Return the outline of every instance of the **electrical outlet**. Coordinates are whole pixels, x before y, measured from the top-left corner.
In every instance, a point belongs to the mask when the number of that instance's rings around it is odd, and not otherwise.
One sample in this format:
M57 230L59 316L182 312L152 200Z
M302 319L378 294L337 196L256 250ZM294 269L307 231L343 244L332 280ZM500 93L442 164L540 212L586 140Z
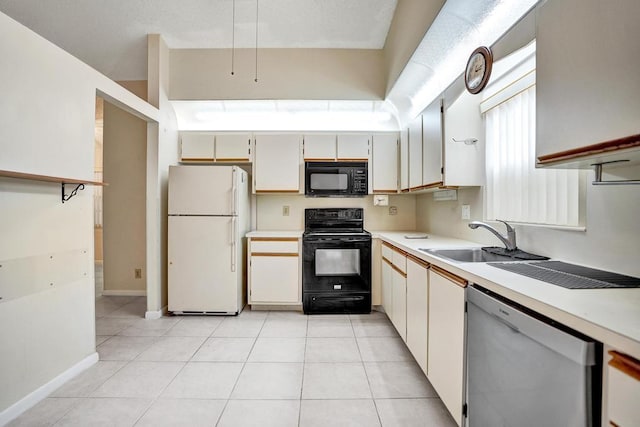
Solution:
M389 209L389 215L397 215L397 207L395 206L390 206Z
M285 216L289 216L290 212L290 207L288 205L284 205L282 208L282 215Z
M136 268L135 271L134 276L135 274L135 279L141 279L142 277L142 269L140 268Z
M462 214L461 216L463 220L470 220L471 216L470 207L470 205L462 205L462 209L461 210Z

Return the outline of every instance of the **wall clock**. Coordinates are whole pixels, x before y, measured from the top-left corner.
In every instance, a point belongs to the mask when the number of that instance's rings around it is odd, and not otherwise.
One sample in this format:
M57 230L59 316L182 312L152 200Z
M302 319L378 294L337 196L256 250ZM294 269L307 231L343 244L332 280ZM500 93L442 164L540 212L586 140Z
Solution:
M468 91L472 94L476 94L482 91L488 82L492 69L493 57L490 49L482 45L473 51L468 60L464 76L465 78L465 85Z

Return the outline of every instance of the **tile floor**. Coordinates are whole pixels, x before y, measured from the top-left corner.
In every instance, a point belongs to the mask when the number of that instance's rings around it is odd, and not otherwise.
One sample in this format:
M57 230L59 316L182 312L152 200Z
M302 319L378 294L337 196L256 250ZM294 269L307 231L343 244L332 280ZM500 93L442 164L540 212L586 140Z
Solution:
M96 327L99 362L61 387L10 425L15 426L257 426L323 426L433 426L456 426L454 422L384 314L357 315L306 316L301 313L245 310L238 317L167 317L157 320L143 320L146 300L138 297L101 297L96 298Z

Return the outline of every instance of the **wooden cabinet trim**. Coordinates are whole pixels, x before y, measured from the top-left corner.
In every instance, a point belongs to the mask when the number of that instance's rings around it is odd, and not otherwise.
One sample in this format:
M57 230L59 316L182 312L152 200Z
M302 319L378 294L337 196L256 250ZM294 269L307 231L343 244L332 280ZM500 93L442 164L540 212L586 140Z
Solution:
M572 160L587 156L605 153L618 150L636 147L640 147L640 134L630 136L577 148L549 154L540 156L538 158L538 164L544 165L556 162Z
M407 276L407 274L401 270L396 266L392 264L391 263L391 267L403 277L406 278Z
M186 162L184 161L199 162L214 162L214 158L213 157L205 158L195 158L183 157L182 156L181 161Z
M368 158L338 158L337 161L340 162L368 162Z
M312 162L321 161L325 162L329 161L333 161L336 159L332 157L330 159L329 157L323 158L316 158L304 157L304 161L308 161Z
M392 261L387 258L383 256L382 259L385 262L391 266L393 266L393 265Z
M393 194L397 193L397 189L391 189L387 190L373 190L373 194Z
M382 245L387 247L393 250L394 248L395 250L395 247L389 243L385 241L382 241Z
M612 427L621 427L618 424L612 421L610 421L609 424Z
M265 257L298 257L300 253L287 253L267 252L253 252L252 254L251 252L251 257L258 257L256 256Z
M608 351L612 358L608 363L608 365L624 373L638 381L640 381L640 361L632 357L614 350Z
M430 268L431 264L413 255L408 253L406 256L407 256L407 258L420 265L426 268Z
M266 241L273 242L288 241L286 242L293 241L298 241L299 239L300 238L292 237L250 237L251 242L252 241Z
M468 284L466 280L452 273L437 266L432 264L430 267L432 271L449 280L453 282L457 285L463 288L467 287Z
M248 162L251 160L247 157L245 158L216 158L216 161L221 162Z

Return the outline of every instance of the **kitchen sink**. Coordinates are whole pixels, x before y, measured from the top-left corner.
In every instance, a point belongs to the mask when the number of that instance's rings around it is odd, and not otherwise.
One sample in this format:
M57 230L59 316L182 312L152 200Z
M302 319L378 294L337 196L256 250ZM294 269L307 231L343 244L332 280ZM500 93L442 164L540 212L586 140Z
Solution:
M508 251L503 248L491 247L482 248L476 247L474 248L448 249L433 249L419 248L420 251L440 257L459 262L501 262L548 259L548 258L528 253L517 249L513 251Z

